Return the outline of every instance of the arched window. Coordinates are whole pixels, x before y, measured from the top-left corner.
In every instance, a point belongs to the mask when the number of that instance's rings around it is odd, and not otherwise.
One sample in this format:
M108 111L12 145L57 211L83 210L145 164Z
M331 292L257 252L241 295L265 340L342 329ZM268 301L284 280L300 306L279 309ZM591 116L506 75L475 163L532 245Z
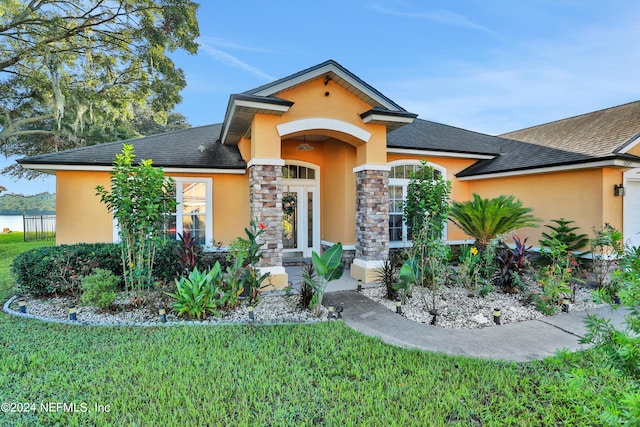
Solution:
M388 163L391 168L389 175L389 235L390 247L401 247L406 245L410 242L412 237L410 229L407 227L403 217L404 202L407 197L407 190L410 179L411 173L415 172L420 169L421 165L420 160L400 160ZM446 169L436 164L427 162L427 165L434 167L436 175L446 177ZM446 237L446 228L444 233Z

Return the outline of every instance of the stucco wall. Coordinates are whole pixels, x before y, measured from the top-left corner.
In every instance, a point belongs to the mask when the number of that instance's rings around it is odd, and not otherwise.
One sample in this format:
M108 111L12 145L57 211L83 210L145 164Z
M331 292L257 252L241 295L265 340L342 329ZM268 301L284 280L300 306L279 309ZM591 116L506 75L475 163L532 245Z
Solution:
M590 169L584 170L478 180L469 182L469 190L487 198L492 198L501 195L514 195L522 201L524 206L534 208L533 215L544 220L538 228L531 227L518 230L519 236L529 238L528 244L539 246L542 232L549 229L543 226L553 219L563 218L575 221L573 225L581 228L581 232L591 235L593 226L599 227L608 222L621 229L622 197L613 197L613 184L616 180L615 175L620 171L610 170Z
M96 186L101 185L106 188L110 188L110 175L106 172L58 171L56 175L57 210L56 229L56 244L70 244L82 242L93 243L113 241L113 220L105 205L101 203L99 198L96 194Z

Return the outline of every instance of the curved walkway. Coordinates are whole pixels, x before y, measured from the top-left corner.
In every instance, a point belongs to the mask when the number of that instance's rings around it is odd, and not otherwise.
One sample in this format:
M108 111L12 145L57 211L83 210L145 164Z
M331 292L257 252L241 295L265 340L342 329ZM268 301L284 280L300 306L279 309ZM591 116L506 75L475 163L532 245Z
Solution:
M323 304L343 307L342 318L350 327L372 337L378 337L387 343L403 347L443 353L447 354L513 361L526 361L553 356L559 350L566 349L574 352L587 347L579 344L579 340L586 332L584 321L588 313L611 319L612 323L622 328L624 324L625 310L612 308L608 306L592 310L568 313L546 318L478 329L447 329L411 321L353 290L325 293Z

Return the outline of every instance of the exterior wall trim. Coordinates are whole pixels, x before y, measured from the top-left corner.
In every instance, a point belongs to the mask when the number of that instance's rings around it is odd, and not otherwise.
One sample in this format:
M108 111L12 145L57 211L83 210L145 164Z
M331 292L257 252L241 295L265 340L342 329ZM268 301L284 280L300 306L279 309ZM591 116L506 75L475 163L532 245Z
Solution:
M391 169L391 167L386 165L368 164L364 164L353 168L353 172L356 173L363 171L369 170L376 171L385 171L389 172Z
M254 158L249 161L246 168L250 168L251 166L258 165L284 166L285 164L285 160L281 159L269 158Z
M371 133L356 126L340 120L317 117L315 118L307 118L288 122L277 125L278 134L282 137L295 133L303 131L316 129L331 130L343 133L348 134L364 142L368 142L371 137Z
M73 165L55 164L23 164L22 167L29 169L53 172L58 170L63 171L82 171L101 172L99 171L110 172L114 169L112 166ZM246 173L246 169L230 169L208 168L192 168L170 167L161 167L167 173L184 173L207 174L239 174L241 175Z

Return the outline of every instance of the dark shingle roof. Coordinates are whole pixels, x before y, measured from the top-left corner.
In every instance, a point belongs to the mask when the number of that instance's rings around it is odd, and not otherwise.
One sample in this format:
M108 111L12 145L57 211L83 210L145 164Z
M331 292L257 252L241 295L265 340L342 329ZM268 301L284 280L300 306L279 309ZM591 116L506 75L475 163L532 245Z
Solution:
M416 118L413 122L389 133L387 140L387 147L411 149L489 155L497 155L500 151L498 147L499 138L442 124Z
M123 143L133 144L136 160L152 159L155 166L166 167L202 169L246 169L246 164L242 158L237 146L226 146L218 142L222 124L215 124L175 131L124 141L113 142L19 159L19 163L24 165L53 164L103 166L111 166L115 155L121 152Z

